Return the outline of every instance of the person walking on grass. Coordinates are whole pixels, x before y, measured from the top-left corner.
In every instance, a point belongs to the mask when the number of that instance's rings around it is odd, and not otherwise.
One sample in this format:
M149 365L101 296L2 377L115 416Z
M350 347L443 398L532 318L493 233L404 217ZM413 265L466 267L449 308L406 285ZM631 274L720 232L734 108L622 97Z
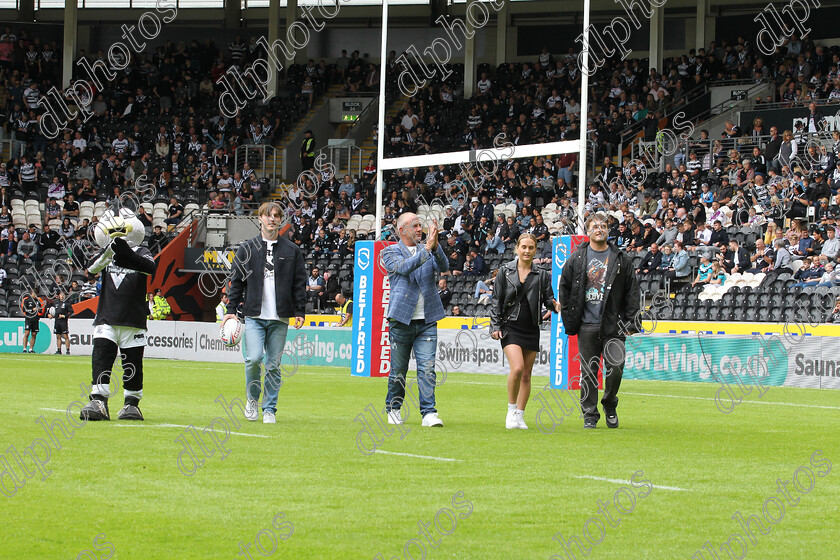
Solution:
M397 219L396 226L400 242L385 248L380 254L381 261L388 274L391 288L388 311L391 364L386 401L386 411L389 424L400 424L404 422L401 412L406 390L405 383L410 355L413 349L416 362L420 412L423 427L442 427L443 423L437 412L434 392L436 381L435 366L437 342L437 321L444 317L445 313L438 290L435 274L449 270L449 261L438 241L437 223L430 224L425 243L421 244L423 229L420 219L414 213L406 212Z
M276 202L266 202L259 207L260 235L245 241L238 248L232 268L233 272L227 295L228 301L222 323L236 318L237 308L244 301L242 311L245 317L245 328L242 342L246 379L246 404L243 414L248 421L257 421L259 414L259 400L261 392L261 365L265 364L265 376L262 394L263 423L276 424L276 409L281 380L280 360L284 350L290 320L293 316L295 329L300 329L304 323L306 298L305 292L306 276L303 256L298 246L277 233L282 217L282 208Z
M595 214L588 219L586 226L590 241L580 244L566 262L561 275L559 295L562 306L561 316L567 336L577 335L581 370L581 407L584 418L584 428L595 428L600 417L597 406L598 388L597 375L601 357L605 362L604 379L604 393L601 402L609 429L618 427L617 407L618 399L617 395L622 378L625 359L625 337L639 331L640 291L631 259L614 245L607 242L608 228L607 218L602 214Z
M494 281L494 298L491 308L491 337L500 341L510 367L507 383L508 399L508 410L505 425L507 429L527 429L523 414L530 396L532 370L540 345L540 334L539 327L543 306L560 313L560 303L554 297L551 286L551 273L534 265L534 259L537 249L536 237L528 232L519 236L515 249L518 257L499 268Z

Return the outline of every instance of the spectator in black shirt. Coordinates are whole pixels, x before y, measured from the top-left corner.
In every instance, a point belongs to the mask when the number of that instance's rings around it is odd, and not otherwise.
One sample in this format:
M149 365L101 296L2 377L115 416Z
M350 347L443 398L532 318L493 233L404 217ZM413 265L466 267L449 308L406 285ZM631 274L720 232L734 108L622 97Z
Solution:
M178 203L177 198L173 197L170 200L170 204L168 210L168 217L164 220L167 225L173 226L177 225L181 220L183 215L184 207Z
M690 213L695 223L706 223L706 206L700 202L700 198L696 193L692 197L692 205Z
M815 208L819 207L819 200L823 198L829 198L831 195L831 189L826 180L824 172L818 172L815 177L815 181L811 186L810 192L808 194L808 198L810 202Z
M536 225L531 233L535 236L538 242L549 241L550 243L550 238L548 228L544 223L544 221L541 215L537 214L535 219L536 221Z
M729 247L724 255L723 264L728 274L743 272L751 267L751 259L748 250L744 247L740 247L738 241L733 239L729 241Z
M513 217L507 217L507 237L502 237L502 239L506 244L511 241L515 242L518 238L520 234L520 230L516 222Z
M660 252L657 243L652 243L650 249L645 255L636 271L638 274L649 274L658 268L662 262L662 253Z
M727 246L729 243L728 233L723 229L721 221L716 220L713 225L713 229L710 240L710 246L716 246L721 252L726 251Z
M140 206L137 210L137 216L139 220L143 223L144 227L148 228L152 226L152 221L150 217L146 214L144 206Z
M439 285L439 289L438 294L445 309L450 303L452 298L452 294L451 290L449 290L446 278L440 278L438 285Z
M80 210L79 205L74 199L74 194L69 194L66 202L63 208L62 213L62 217L69 217L74 224L76 223L79 217Z
M47 224L43 226L43 231L38 235L37 239L38 251L39 255L43 255L43 252L48 249L58 249L58 247L61 237L56 231L52 230L50 226Z
M162 227L158 225L154 227L154 231L150 237L149 244L150 251L154 254L160 253L167 244L167 238L166 234L162 231Z
M776 171L777 173L781 170L779 164L778 160L776 160L782 143L782 138L778 134L778 128L775 126L770 126L770 132L771 138L765 146L764 156L765 156L768 168Z

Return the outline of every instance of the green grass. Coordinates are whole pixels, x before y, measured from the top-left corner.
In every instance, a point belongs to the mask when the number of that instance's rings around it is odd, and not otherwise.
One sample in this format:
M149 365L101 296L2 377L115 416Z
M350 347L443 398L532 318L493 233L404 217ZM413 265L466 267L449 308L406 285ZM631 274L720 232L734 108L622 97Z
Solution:
M562 552L552 535L580 535L585 521L598 514L598 500L611 501L621 483L578 478L584 476L626 480L638 469L655 485L681 488L685 491L654 488L617 527L610 527L590 556L603 559L689 559L707 539L718 547L741 528L729 518L737 511L761 516L763 500L776 494L776 478L788 479L820 448L834 466L770 532L748 546L749 559L833 559L840 500L840 396L839 392L771 387L758 403L742 403L730 414L722 414L714 404L715 384L627 381L621 385L620 430L581 430L581 420L571 415L549 436L536 428L534 399L526 412L529 431L505 431L505 380L499 376L451 374L437 390L438 407L446 426L439 430L421 429L416 413L409 421L410 432L401 441L398 433L384 440L382 450L458 460L450 462L388 454L362 455L354 443L361 424L353 421L368 403L383 407L387 380L354 378L339 368L309 368L288 379L281 390L277 425L242 422L238 432L271 436L265 439L231 434L226 458L210 457L192 477L184 476L175 465L183 429L160 424L205 426L224 412L215 397L240 397L244 382L243 366L147 360L143 423L88 423L52 452L47 480L35 474L12 498L0 494L0 558L76 558L102 532L120 559L239 559L239 541L252 542L280 511L295 528L290 538L280 542L272 558L339 559L403 558L404 543L418 535L418 520L428 524L461 491L474 509L437 548L427 548L427 559L546 559ZM42 414L50 421L65 415L41 408L63 409L79 396L79 383L89 381L90 358L0 355L0 451L14 445L19 452L45 433L35 421ZM122 402L121 394L110 407L114 416ZM547 379L535 378L535 395ZM264 557L251 548L252 558Z

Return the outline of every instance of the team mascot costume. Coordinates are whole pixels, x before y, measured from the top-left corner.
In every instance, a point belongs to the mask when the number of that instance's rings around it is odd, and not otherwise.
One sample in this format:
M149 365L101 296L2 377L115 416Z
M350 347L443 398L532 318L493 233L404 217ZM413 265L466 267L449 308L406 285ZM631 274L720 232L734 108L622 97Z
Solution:
M108 405L110 375L119 350L121 356L123 372L124 404L117 417L122 420L144 420L139 407L143 384L143 356L146 339L147 302L146 297L147 278L155 272L156 264L150 250L141 246L145 236L144 226L134 213L122 208L117 216L110 211L105 212L94 227L95 241L102 250L89 262L88 272L92 274L102 272L99 300L94 326L92 361L92 384L90 400L80 412L81 420L110 420Z

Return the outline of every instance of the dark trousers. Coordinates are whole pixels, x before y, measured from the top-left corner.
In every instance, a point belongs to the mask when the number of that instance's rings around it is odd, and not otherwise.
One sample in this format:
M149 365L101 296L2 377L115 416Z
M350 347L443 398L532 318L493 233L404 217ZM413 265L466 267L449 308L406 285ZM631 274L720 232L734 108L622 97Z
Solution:
M578 336L579 359L581 366L581 408L585 418L591 418L597 421L600 417L597 406L598 392L598 384L597 377L600 359L604 358L604 392L601 403L606 414L615 410L618 403L617 393L620 387L625 361L625 341L619 338L609 338L602 340L599 333L600 329L599 325L591 324L582 324Z

